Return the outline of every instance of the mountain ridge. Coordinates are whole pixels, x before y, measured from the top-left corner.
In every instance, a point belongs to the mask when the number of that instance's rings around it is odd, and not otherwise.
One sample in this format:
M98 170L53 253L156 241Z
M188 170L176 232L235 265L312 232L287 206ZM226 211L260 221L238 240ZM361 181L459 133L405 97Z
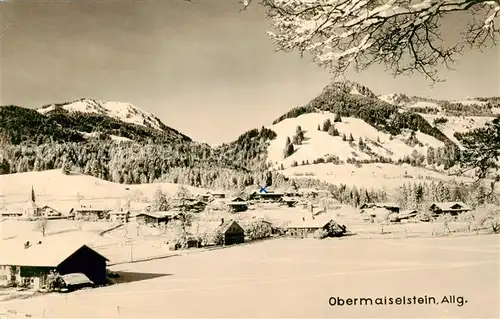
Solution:
M68 102L46 105L36 110L13 106L0 106L0 141L10 146L0 156L0 173L7 173L59 168L70 162L79 172L122 183L141 183L167 179L173 182L181 181L193 186L222 184L230 188L252 185L259 174L271 171L284 171L304 164L300 171L306 175L314 171L315 164L331 163L337 165L363 165L371 163L384 163L392 165L409 164L417 166L448 169L454 165L460 144L453 134L482 125L491 118L500 98L481 98L469 103L436 100L409 96L404 94L378 95L369 88L353 81L332 82L307 104L293 108L265 127L247 130L231 142L213 146L197 141L166 125L155 115L128 103L97 100L86 98ZM480 121L469 116L466 124L462 119L472 109L474 114L484 114ZM300 126L302 138L296 137ZM461 126L460 130L455 129L451 124ZM464 107L478 104L471 108ZM429 104L416 105L425 102Z

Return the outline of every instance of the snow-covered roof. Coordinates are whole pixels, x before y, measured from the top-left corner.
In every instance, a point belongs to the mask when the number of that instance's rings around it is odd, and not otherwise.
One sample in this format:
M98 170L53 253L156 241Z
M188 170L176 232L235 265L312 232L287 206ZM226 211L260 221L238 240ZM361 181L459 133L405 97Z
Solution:
M0 265L32 266L45 267L56 267L69 257L74 253L83 247L87 247L89 249L93 250L85 244L78 240L72 241L64 241L53 239L43 239L41 244L30 241L31 247L24 249L24 243L17 240L9 243L2 247L2 253L0 256Z
M131 213L127 210L114 210L108 213L111 215L124 215L129 214Z
M198 228L198 232L213 233L217 231L220 231L221 233L225 233L233 224L234 223L238 224L241 229L241 226L237 221L233 220L225 220L224 222L218 221L206 222L202 224L192 226L192 230Z
M161 211L163 212L142 212L137 214L136 216L144 215L156 218L163 218L174 215L172 213Z
M401 207L397 204L395 203L366 203L362 205L361 204L360 209L375 208L397 208Z
M333 221L333 219L332 219L327 216L322 216L324 217L315 217L314 219L310 218L306 218L305 220L296 221L292 221L288 226L287 228L322 228L328 224L329 223Z
M430 207L436 207L444 211L455 210L453 211L462 210L469 210L471 209L469 206L462 202L457 201L455 202L437 202L431 205L433 206Z
M238 205L247 205L249 204L245 201L229 201L231 202L227 202L227 205L233 206Z
M61 277L65 284L69 286L75 285L86 284L93 284L93 283L85 274L81 273L72 273L70 274L62 275Z

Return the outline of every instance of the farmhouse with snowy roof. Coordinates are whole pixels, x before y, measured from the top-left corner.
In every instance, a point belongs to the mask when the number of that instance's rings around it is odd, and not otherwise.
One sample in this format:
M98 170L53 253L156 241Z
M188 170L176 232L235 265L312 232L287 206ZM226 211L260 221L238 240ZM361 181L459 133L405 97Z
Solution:
M230 212L242 212L247 210L248 208L248 204L245 200L240 197L234 197L228 202L227 203L228 208Z
M463 212L466 212L472 210L469 206L462 202L435 202L437 203L433 203L430 207L430 210L435 216L445 214L449 214L453 216L455 216Z
M301 221L295 221L291 223L287 226L287 234L293 237L303 238L307 238L313 236L316 231L323 230L329 236L340 235L346 232L345 226L338 225L333 219L326 217L305 218L304 216Z
M7 244L2 249L2 253L0 257L0 286L6 286L10 284L15 284L35 289L41 289L46 285L47 277L53 270L62 275L77 273L82 273L91 280L94 284L101 285L106 284L107 280L106 275L106 263L108 259L86 245L81 243L74 243L66 241L45 240L32 243L28 242L22 243L18 242Z

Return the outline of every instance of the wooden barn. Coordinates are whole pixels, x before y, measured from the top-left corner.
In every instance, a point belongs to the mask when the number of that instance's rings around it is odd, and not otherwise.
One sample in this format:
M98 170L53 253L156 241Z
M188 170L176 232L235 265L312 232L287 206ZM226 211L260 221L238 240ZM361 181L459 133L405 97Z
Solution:
M88 277L95 285L104 285L107 283L106 270L106 263L108 259L86 245L51 240L52 241L14 245L4 249L0 258L0 285L4 286L9 285L16 285L34 289L38 289L43 288L46 284L47 277L51 271L56 271L61 275L81 273Z
M228 245L239 244L244 242L245 233L244 230L236 221L232 220L227 221L221 220L221 224L218 228L221 233L222 233L223 237L223 245Z

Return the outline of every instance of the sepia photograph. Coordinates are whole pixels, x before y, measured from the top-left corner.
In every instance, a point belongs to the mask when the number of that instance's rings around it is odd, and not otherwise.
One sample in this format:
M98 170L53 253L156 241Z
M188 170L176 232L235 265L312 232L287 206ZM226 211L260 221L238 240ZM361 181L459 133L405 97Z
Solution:
M500 0L0 0L0 319L39 318L500 318L500 29Z

